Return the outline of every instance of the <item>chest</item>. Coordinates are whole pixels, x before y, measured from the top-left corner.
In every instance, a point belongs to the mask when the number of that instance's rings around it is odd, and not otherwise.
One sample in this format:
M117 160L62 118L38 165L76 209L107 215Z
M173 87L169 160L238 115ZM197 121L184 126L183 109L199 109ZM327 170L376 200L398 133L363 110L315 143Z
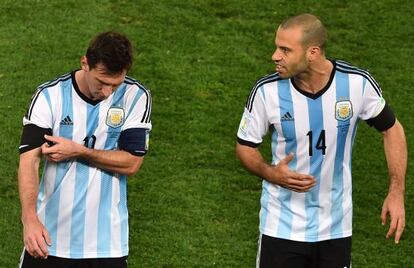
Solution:
M126 111L121 102L116 104L111 99L103 101L96 105L92 105L76 98L72 98L72 102L62 100L55 108L53 116L54 125L53 130L53 134L59 136L72 140L78 143L83 144L87 147L97 149L113 149L117 144L121 131L126 119Z
M314 99L288 88L276 95L274 99L268 99L271 103L267 111L270 125L273 132L273 140L279 144L285 144L290 148L298 147L302 150L304 154L311 156L316 153L327 154L329 149L336 148L338 142L351 145L352 138L355 133L356 125L358 121L358 115L362 107L362 98L348 89L341 89L333 86L322 95Z

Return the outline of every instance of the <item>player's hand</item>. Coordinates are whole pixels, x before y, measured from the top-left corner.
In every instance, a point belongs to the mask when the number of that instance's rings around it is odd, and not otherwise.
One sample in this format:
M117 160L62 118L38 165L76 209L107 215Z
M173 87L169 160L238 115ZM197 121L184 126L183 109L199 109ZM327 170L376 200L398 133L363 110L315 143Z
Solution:
M405 217L404 198L404 194L393 193L389 193L384 201L382 209L381 216L382 225L386 225L387 221L388 215L390 216L390 224L389 229L386 235L386 239L394 236L394 240L396 244L398 244L405 227Z
M42 153L48 160L54 162L58 162L77 157L84 146L67 139L60 137L45 135L44 137L48 142L43 144L41 147ZM54 145L49 145L48 143L52 143Z
M289 155L280 161L277 165L268 167L271 169L267 172L270 176L267 176L267 180L278 185L296 192L306 192L316 185L316 180L312 175L298 173L290 170L288 165L290 161L292 161L294 157L293 153L290 153Z
M49 253L47 247L51 245L51 240L47 231L43 224L39 220L36 216L28 220L23 221L24 235L24 244L25 248L29 254L35 258L41 258L46 259Z

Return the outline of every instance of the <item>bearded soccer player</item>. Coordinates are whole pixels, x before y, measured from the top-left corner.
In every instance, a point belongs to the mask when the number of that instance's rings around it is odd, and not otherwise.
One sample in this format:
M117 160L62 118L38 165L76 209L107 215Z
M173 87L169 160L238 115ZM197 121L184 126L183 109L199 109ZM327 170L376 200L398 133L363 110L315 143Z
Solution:
M21 260L21 267L100 267L127 267L128 242L127 176L135 175L140 168L148 148L149 134L151 127L151 99L150 92L136 80L126 75L132 65L132 46L127 37L116 32L106 32L100 34L93 39L80 62L82 68L39 86L32 99L28 110L23 120L23 130L20 147L19 184L24 240L24 249ZM39 183L39 166L42 158L45 159L44 171Z
M352 208L351 152L358 120L364 120L383 134L384 145L390 179L388 194L384 201L381 216L383 225L390 216L390 226L386 236L394 236L397 244L403 232L405 223L404 194L407 151L404 130L382 96L381 89L373 77L366 71L342 61L330 60L325 57L326 29L318 18L310 14L303 14L288 19L278 26L275 41L276 49L272 56L276 66L276 73L265 77L257 82L247 101L237 135L238 139L236 151L241 162L249 171L263 179L260 218L260 232L257 267L264 268L350 268L351 262ZM267 132L271 133L273 163L268 164L257 149Z

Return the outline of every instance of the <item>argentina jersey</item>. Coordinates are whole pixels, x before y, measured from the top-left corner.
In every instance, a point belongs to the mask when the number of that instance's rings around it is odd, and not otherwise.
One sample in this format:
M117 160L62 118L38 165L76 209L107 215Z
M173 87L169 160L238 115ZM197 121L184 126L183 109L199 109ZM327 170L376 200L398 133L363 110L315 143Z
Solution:
M48 249L50 255L65 258L107 258L120 257L128 255L128 222L127 199L127 176L105 171L79 159L74 159L57 163L45 161L44 171L40 183L37 204L37 214L49 233L52 243ZM52 135L63 137L93 149L102 150L115 150L119 149L118 139L123 131L134 128L146 129L147 133L151 130L151 99L150 92L134 79L127 77L114 93L104 100L100 101L92 101L86 98L80 91L75 80L75 72L62 76L39 87L33 97L28 111L23 120L24 125L33 124L40 128L51 129Z
M314 96L299 89L292 79L281 79L276 72L259 80L249 95L239 127L237 136L240 144L257 147L268 132L271 136L272 165L275 165L290 153L294 153L294 158L289 164L290 169L299 173L309 174L315 177L317 184L306 193L295 192L263 180L262 188L259 232L269 236L303 242L313 242L352 236L352 192L351 159L352 148L359 120L368 120L377 116L385 106L379 86L369 73L341 61L333 61L333 68L328 85Z

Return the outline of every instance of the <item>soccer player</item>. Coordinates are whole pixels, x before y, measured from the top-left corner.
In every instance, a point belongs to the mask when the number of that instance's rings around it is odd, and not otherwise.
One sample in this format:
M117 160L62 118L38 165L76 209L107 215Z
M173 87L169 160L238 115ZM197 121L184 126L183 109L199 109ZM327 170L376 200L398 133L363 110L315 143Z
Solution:
M32 98L30 106L23 120L23 132L21 137L19 170L18 174L24 239L24 249L21 260L21 267L100 267L127 267L128 241L127 176L134 175L140 168L148 148L149 134L151 127L151 93L136 80L126 76L132 65L132 46L127 37L116 32L106 32L98 35L92 40L84 56L80 60L81 68L44 84L39 86ZM45 157L43 175L39 184L39 163Z
M383 134L384 144L390 179L389 192L383 204L381 216L384 225L390 215L390 227L386 236L395 236L395 243L399 242L405 223L404 194L407 151L403 128L383 98L379 85L368 72L341 61L328 60L325 56L327 32L320 20L311 14L302 14L288 19L278 26L275 41L276 49L272 56L277 72L258 80L247 101L238 131L236 151L241 163L252 173L263 178L260 218L260 232L257 267L264 268L303 268L307 267L330 268L349 268L351 261L352 205L351 153L358 120L364 120ZM257 148L267 132L271 132L272 163L268 165Z

